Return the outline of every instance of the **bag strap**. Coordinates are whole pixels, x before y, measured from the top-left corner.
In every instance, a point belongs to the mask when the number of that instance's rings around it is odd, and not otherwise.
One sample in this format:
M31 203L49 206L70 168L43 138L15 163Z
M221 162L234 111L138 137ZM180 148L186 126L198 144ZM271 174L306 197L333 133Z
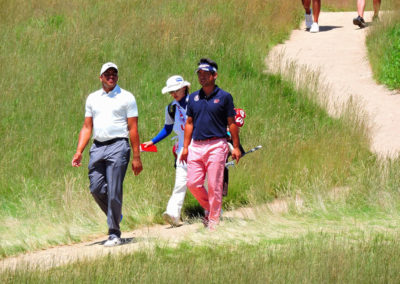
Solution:
M176 109L176 105L171 102L168 106L168 113L172 120L176 119L175 118Z

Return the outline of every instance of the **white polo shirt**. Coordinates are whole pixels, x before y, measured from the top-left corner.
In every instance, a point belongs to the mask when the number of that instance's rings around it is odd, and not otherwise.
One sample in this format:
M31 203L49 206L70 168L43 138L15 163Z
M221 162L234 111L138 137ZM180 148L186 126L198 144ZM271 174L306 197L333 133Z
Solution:
M85 112L85 117L92 117L93 121L93 139L102 142L117 138L129 138L129 134L127 122L127 118L132 117L138 117L138 111L135 97L129 92L116 85L116 87L111 92L107 93L102 89L94 92L89 95L86 101Z

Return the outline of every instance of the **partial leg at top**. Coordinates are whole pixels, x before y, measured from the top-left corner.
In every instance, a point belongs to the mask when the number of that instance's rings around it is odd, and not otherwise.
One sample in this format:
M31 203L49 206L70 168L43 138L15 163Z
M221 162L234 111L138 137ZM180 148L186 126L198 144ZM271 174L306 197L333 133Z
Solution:
M364 18L364 12L366 4L365 0L357 0L357 11L359 16L363 18ZM375 0L374 1L375 3Z
M305 10L306 14L310 14L311 10L311 1L312 1L312 6L314 22L318 23L320 11L321 9L321 0L307 0L302 0L302 3Z
M381 4L381 0L373 0L373 2L374 14L373 19L377 19L379 15L380 6Z

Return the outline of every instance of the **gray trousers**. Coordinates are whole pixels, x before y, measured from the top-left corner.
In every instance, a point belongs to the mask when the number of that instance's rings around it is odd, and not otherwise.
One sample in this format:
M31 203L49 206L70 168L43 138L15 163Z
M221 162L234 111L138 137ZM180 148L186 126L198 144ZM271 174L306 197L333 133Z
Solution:
M94 142L90 150L90 158L88 167L89 171L90 189L92 195L99 206L107 216L107 222L109 229L109 234L116 234L119 238L121 234L119 224L121 217L123 194L123 183L130 157L130 147L127 139L117 139L109 142Z

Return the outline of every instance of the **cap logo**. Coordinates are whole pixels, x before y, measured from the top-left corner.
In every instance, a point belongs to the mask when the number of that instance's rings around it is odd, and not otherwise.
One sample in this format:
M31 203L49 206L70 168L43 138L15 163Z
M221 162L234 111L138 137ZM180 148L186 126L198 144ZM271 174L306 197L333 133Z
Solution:
M118 68L115 64L111 62L106 62L108 63L103 64L100 72L100 76L106 71L111 68L113 68L117 70L118 73Z
M190 88L190 83L184 80L182 76L177 75L173 75L175 76L171 76L166 82L166 86L160 91L164 94L176 91L184 87L186 87Z
M197 67L202 68L207 68L211 66L207 64L206 64L201 64Z
M198 66L197 71L200 70L211 72L217 72L217 69L214 67L208 64L201 64L199 65Z
M214 102L216 104L220 102L220 100L219 99L215 99Z
M194 101L199 101L199 95L197 95L194 97Z

